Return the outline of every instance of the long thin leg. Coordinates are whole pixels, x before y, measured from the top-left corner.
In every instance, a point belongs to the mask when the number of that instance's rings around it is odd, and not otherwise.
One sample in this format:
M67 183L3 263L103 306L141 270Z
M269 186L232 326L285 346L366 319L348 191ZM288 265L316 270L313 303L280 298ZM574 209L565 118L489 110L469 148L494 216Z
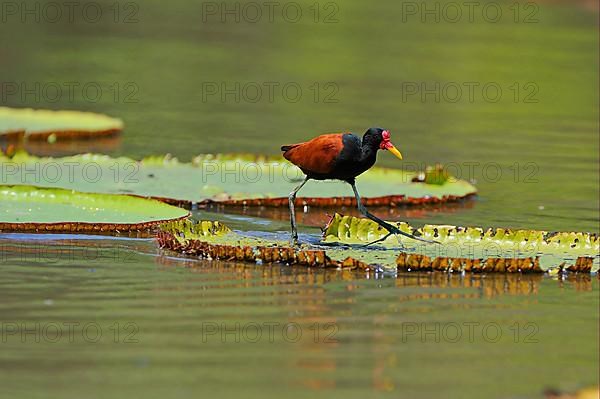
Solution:
M419 241L429 243L433 243L440 244L437 242L424 239L402 231L396 227L382 220L376 216L370 213L362 203L361 199L356 186L355 182L352 181L348 183L352 186L357 203L358 210L365 216L370 219L374 221L381 226L388 230L389 234L388 234L382 238L367 244L367 246L384 240L392 234L399 234L410 238Z
M295 215L295 202L296 196L298 192L306 183L309 179L308 175L302 183L298 186L290 193L288 198L289 200L290 218L292 231L291 236L291 245L294 246L298 244L298 236Z

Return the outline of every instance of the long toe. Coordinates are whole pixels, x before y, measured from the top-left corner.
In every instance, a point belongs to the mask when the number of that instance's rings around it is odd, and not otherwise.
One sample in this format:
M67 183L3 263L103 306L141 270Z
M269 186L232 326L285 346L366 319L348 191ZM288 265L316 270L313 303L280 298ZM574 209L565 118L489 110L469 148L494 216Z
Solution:
M388 234L383 237L371 242L364 245L363 246L363 247L367 247L374 244L381 242L387 239L390 235L395 234L391 232L388 233Z
M425 238L418 237L412 234L404 232L394 226L392 226L394 231L392 232L397 236L399 235L404 236L410 238L414 240L423 242L431 244L440 244L441 246L441 243L437 241L425 239Z
M395 236L400 247L401 252L406 250L406 248L402 242L401 240L401 236L397 234L395 234Z

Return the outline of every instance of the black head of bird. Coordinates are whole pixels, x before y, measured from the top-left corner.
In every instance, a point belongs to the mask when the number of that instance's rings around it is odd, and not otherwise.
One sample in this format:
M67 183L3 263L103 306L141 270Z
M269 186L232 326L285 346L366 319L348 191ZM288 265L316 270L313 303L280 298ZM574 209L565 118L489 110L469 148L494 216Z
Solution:
M381 128L369 128L363 135L362 143L363 147L368 146L374 149L388 150L394 155L400 159L402 159L402 155L398 149L391 143L391 135L389 131Z

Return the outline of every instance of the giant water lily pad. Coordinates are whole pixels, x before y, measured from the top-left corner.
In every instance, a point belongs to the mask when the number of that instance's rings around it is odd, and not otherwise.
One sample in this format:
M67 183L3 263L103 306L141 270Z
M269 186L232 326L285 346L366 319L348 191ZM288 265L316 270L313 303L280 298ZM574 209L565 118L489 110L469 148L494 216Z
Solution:
M21 231L40 232L124 232L143 231L165 222L189 217L189 213L185 210L154 200L122 195L82 193L69 190L40 188L29 186L0 186L0 232L17 232Z
M24 137L28 140L49 140L67 138L77 138L107 136L120 132L123 128L123 122L119 119L96 113L76 111L65 111L41 110L0 107L0 138L14 139Z
M376 270L378 266L366 264L346 256L343 260L341 251L334 249L326 252L323 248L307 246L300 248L289 247L285 241L245 235L234 232L220 222L206 221L195 223L187 220L164 223L156 236L160 247L186 255L209 259L239 261L254 263L280 263L313 267L332 268L359 268L367 270L372 267Z
M440 254L445 245L428 244L429 248L416 246L385 245L376 247L352 246L338 246L304 245L299 248L290 247L286 241L233 232L218 222L205 221L195 224L187 220L163 224L157 236L160 247L191 256L197 256L202 258L241 261L253 263L277 263L315 267L392 271L400 270L407 271L437 270L447 272L503 272L512 273L543 272L551 269L584 272L590 272L593 268L598 269L598 264L590 253L579 248L574 252L563 252L523 254L507 251L495 253L485 253L480 251L479 255L472 253ZM339 237L340 226L348 222L350 228L344 230L343 237L353 238L364 225L359 218L355 223L340 215L336 215L337 224L330 224L326 229L327 241L344 242ZM409 231L411 226L402 225L402 230ZM353 241L364 243L362 238ZM466 243L470 239L462 238Z
M263 206L288 206L288 195L303 178L302 172L296 167L283 159L239 154L198 156L189 163L183 163L168 156L148 157L138 161L126 157L114 158L105 155L87 154L58 158L40 158L21 152L11 157L0 157L2 184L34 184L39 186L68 188L84 192L132 194L160 199L174 204L183 205L216 203L228 205ZM437 180L431 184L419 181L419 173L393 169L373 168L357 178L359 189L367 205L386 205L421 204L453 201L467 197L476 193L476 189L468 182L448 177L443 181ZM299 194L297 204L316 206L354 205L354 199L351 187L346 183L335 181L316 182L310 181Z
M377 245L383 249L393 250L401 246L412 247L411 253L423 256L415 259L397 260L407 268L431 269L439 268L451 269L453 265L472 267L474 261L476 266L492 268L515 268L521 270L525 267L539 267L544 270L556 266L571 264L576 267L578 261L582 269L589 271L593 263L598 270L600 241L597 235L588 233L574 232L550 232L531 230L515 230L500 228L483 229L478 227L463 227L439 225L426 225L417 229L403 222L389 222L404 231L429 240L435 240L440 244L427 244L403 236L397 237L393 235L388 236L388 232L373 221L367 219L335 214L323 230L323 242L336 244L361 245L389 236ZM505 262L508 258L522 261L515 261ZM525 260L531 260L532 264L524 264Z

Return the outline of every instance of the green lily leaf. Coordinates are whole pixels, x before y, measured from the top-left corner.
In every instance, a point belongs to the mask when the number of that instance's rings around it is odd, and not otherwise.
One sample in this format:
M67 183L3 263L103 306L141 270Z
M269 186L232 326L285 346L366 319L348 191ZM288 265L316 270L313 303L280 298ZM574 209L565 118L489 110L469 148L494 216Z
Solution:
M271 240L241 235L233 232L225 226L218 222L204 221L195 224L188 220L161 224L157 237L160 248L177 252L190 256L197 256L201 258L242 261L260 264L271 263L282 263L290 265L300 265L312 267L331 268L358 268L367 270L378 267L365 264L343 255L342 251L335 249L326 252L325 249L308 246L301 248L293 248L288 246L286 242L278 240Z
M563 254L563 258L554 253L528 256L512 253L508 251L494 254L480 252L481 257L470 256L466 253L452 255L436 253L430 248L391 245L386 242L384 247L344 246L324 246L304 245L299 248L292 248L285 241L254 237L232 232L218 222L201 222L195 225L188 220L162 225L157 237L160 247L190 256L213 259L232 260L256 263L278 263L316 267L325 267L345 269L402 271L435 270L447 272L541 272L553 269L583 272L590 272L594 266L597 271L598 265L588 251L583 251L586 255ZM326 229L326 241L341 242L348 241L364 243L383 234L371 226L369 220L336 215ZM402 223L401 228L405 231L411 231L410 226ZM366 235L367 230L372 230L371 235Z
M115 233L145 231L167 221L179 220L190 216L188 211L155 200L123 195L82 193L68 190L41 188L30 186L0 186L0 232L103 232Z
M171 222L163 223L160 227L161 231L167 231L171 232L176 240L183 245L191 240L200 240L206 237L213 237L222 236L232 232L228 227L217 221L201 221L195 224L186 219L180 219Z
M30 140L45 140L52 142L58 139L69 138L109 136L123 130L123 122L119 119L113 118L105 115L88 112L71 111L36 110L27 108L23 109L0 107L0 138L16 139L24 137Z
M170 203L186 206L196 203L202 204L215 203L227 205L262 206L288 206L288 195L303 178L302 172L296 167L283 159L240 154L202 155L193 159L191 163L183 163L168 155L143 158L139 161L123 157L115 159L105 155L87 154L58 158L39 158L19 151L11 158L5 156L0 158L2 184L24 184L72 189L85 192L134 194L163 200ZM404 204L415 205L458 200L476 194L476 189L470 183L450 177L443 183L413 182L418 173L375 167L357 178L357 184L366 205L380 205L392 206ZM317 182L312 180L299 193L297 203L318 207L346 205L350 206L354 204L352 189L346 183L334 181Z
M451 177L448 172L444 169L442 165L438 164L433 167L429 166L424 172L420 172L413 180L413 182L423 182L429 184L433 184L442 185L446 183Z
M439 242L439 244L431 244L419 242L407 237L390 235L384 241L377 243L378 247L391 250L402 245L412 249L406 253L419 254L430 258L430 262L443 259L449 260L460 259L476 260L481 263L489 259L539 259L540 267L544 269L575 261L579 258L593 259L589 264L594 263L597 270L600 253L600 241L598 236L589 233L569 232L552 233L532 230L490 229L485 230L478 227L463 227L436 225L426 225L418 229L413 228L405 223L389 222L404 231L426 239ZM363 245L386 236L388 232L371 220L335 214L323 230L323 242L327 243ZM361 232L353 231L352 227L358 224L362 225ZM431 263L427 263L426 267L431 268Z

